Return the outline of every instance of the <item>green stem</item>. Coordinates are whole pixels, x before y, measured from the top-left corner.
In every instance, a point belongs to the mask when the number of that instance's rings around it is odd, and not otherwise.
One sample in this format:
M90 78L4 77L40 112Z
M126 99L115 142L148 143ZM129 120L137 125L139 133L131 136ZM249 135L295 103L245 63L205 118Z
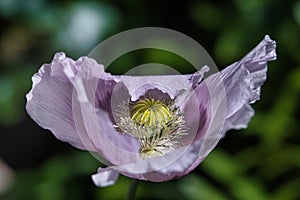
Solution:
M135 197L139 183L140 182L136 179L132 179L132 181L129 187L125 200L134 200L135 198Z

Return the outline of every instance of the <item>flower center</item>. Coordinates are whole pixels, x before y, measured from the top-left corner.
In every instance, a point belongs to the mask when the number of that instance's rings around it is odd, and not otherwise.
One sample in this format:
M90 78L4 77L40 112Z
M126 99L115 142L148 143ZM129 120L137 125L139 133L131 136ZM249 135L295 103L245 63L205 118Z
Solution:
M177 139L187 134L187 130L185 126L184 118L181 111L175 105L173 101L156 100L152 98L145 98L147 99L140 100L136 102L123 102L123 105L120 106L121 110L118 111L117 115L119 119L115 126L117 131L126 134L136 137L139 141L141 146L140 151L142 158L152 158L163 154L175 148L179 147L179 143Z
M159 124L165 124L171 119L172 115L169 108L163 103L159 100L155 101L154 99L147 99L145 100L141 100L136 103L133 107L130 112L132 120L139 125L150 127Z

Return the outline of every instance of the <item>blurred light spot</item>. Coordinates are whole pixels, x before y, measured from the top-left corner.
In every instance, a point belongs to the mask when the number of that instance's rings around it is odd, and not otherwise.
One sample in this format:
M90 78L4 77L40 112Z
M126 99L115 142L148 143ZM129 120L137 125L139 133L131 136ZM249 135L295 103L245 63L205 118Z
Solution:
M68 29L70 35L72 40L77 43L77 45L81 46L86 47L90 46L92 42L94 42L97 38L98 34L105 23L103 18L104 18L102 14L97 12L97 11L90 8L86 8L82 8L77 10L73 13L73 17L69 26Z
M112 26L116 25L116 21L118 21L118 15L116 11L111 7L105 6L101 4L95 2L83 3L77 3L72 5L72 6L63 17L65 22L60 29L55 39L57 45L68 50L68 51L80 53L89 50L98 44L97 43Z

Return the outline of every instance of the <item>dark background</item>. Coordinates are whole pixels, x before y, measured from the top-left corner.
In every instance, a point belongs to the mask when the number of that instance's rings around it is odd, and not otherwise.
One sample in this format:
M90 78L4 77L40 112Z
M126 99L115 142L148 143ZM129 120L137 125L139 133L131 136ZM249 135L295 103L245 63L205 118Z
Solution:
M277 41L278 60L269 64L268 79L263 87L261 100L254 105L256 114L250 123L248 129L239 131L230 131L209 156L194 172L181 179L165 183L158 183L141 182L137 195L138 199L178 199L221 200L226 199L249 200L285 200L300 199L300 138L299 129L300 67L300 1L293 0L279 1L268 0L230 1L183 1L179 2L169 1L140 1L136 0L122 1L100 1L0 0L0 136L0 157L3 162L0 166L0 199L11 200L36 199L40 200L81 199L123 199L131 180L122 176L114 186L106 188L95 188L90 177L100 164L87 152L80 151L65 143L59 141L48 131L42 129L29 118L25 110L25 94L31 89L31 77L43 63L51 61L55 52L64 51L70 57L76 59L80 56L88 54L93 47L103 40L115 34L128 29L147 26L153 26L174 29L191 37L201 44L209 53L217 65L221 69L241 58L263 39L264 35L269 34L271 38ZM178 62L179 58L172 54L155 50L146 50L129 53L120 58L107 69L112 72L118 74L125 72L120 66L134 67L134 65L154 61L175 67L182 72L193 72L187 69L188 63ZM1 185L8 185L5 190ZM9 182L10 176L14 181Z

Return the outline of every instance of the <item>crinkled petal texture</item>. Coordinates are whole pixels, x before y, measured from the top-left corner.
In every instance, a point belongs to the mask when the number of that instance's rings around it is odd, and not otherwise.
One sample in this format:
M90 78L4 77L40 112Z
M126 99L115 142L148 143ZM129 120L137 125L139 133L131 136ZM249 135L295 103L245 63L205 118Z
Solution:
M68 142L78 148L91 151L96 152L109 163L118 164L123 164L127 162L132 162L138 159L139 142L134 138L127 135L117 134L113 126L110 103L113 90L119 86L118 77L113 77L109 74L105 73L103 66L98 64L90 58L84 57L74 61L66 57L64 53L57 53L51 64L47 64L42 66L38 73L33 76L33 85L32 89L27 95L27 103L26 108L30 116L42 127L51 130L58 139Z
M68 142L77 148L97 152L105 161L110 166L106 168L99 168L98 173L92 176L94 183L99 186L107 186L113 184L120 173L133 178L158 182L170 180L185 175L194 169L210 152L229 129L240 129L246 127L254 112L250 104L259 99L261 86L266 79L267 62L276 59L276 43L266 36L263 41L242 59L219 72L201 81L203 75L208 69L207 65L193 75L159 76L146 76L142 77L122 76L113 76L104 72L104 67L98 64L92 59L85 57L80 58L76 61L71 60L62 53L56 54L51 64L46 64L32 77L33 85L31 90L27 95L27 110L30 116L42 127L51 130L58 139ZM121 134L117 132L114 126L117 116L114 112L122 102L129 100L136 101L148 91L157 90L174 100L183 113L188 134L179 139L183 146L156 158L142 159L139 154L140 144L136 138L127 134Z

